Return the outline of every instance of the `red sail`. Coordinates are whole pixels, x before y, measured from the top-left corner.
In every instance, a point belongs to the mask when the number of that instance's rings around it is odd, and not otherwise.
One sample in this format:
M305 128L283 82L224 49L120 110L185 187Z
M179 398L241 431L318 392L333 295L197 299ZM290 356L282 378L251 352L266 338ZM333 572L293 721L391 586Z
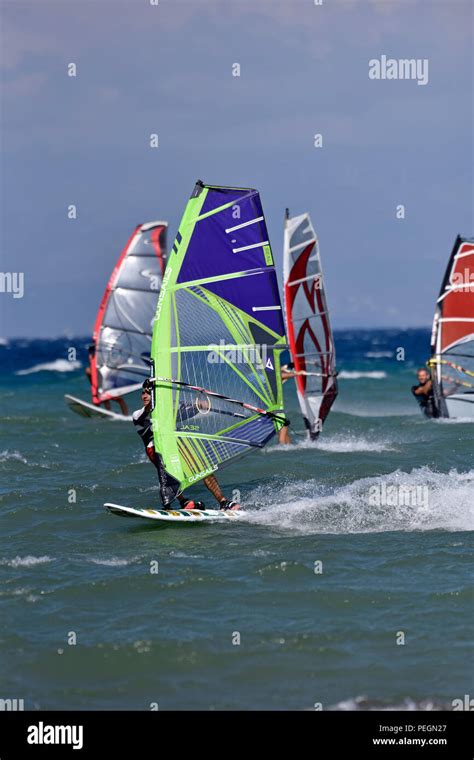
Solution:
M304 372L295 377L300 406L310 438L316 437L337 395L334 342L329 320L317 237L308 214L286 219L284 243L284 278L287 331L292 360L296 372Z
M474 240L457 236L445 274L438 299L434 318L431 345L432 349L431 365L434 371L435 389L441 414L451 417L466 416L474 416Z

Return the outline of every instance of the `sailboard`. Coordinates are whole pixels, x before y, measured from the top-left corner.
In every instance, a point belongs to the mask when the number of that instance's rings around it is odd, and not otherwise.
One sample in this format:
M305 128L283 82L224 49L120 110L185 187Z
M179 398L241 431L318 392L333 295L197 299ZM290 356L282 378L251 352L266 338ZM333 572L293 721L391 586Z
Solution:
M103 505L109 513L119 516L134 518L138 518L155 521L192 524L206 522L231 522L245 517L247 513L242 510L235 511L231 510L205 509L195 509L191 510L181 509L172 510L168 509L146 508L136 508L119 505L111 503L107 503Z
M85 401L76 397L66 394L64 398L67 405L70 409L80 416L87 418L110 419L124 421L132 421L132 417L123 415Z
M154 318L166 262L166 248L167 222L156 221L137 225L122 252L111 274L101 301L95 322L90 357L92 403L99 409L101 403L123 396L140 388L144 378L149 376L151 344ZM72 404L66 399L70 408L83 416L90 416L84 402ZM126 419L124 415L104 414L108 410L101 410L103 417L111 416Z
M454 418L474 417L474 239L464 238L458 235L455 241L437 300L434 317L431 340L431 357L427 364L432 368L433 389L435 401L440 416Z
M292 361L296 374L295 379L299 404L310 440L316 439L335 400L338 392L334 341L330 323L323 278L318 239L308 213L291 218L287 209L284 232L284 257L283 261L285 308L288 339Z
M261 450L285 422L279 355L286 346L284 324L274 262L260 197L258 190L206 185L198 180L186 207L168 262L157 307L151 352L154 383L152 418L155 448L161 455L163 464L162 495L165 505L171 503L178 493L244 455Z

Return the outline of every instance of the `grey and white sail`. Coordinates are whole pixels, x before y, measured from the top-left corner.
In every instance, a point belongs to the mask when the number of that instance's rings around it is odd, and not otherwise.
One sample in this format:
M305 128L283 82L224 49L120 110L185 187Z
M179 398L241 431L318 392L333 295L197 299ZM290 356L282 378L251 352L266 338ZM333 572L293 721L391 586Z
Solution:
M101 301L94 328L93 343L90 354L92 399L95 404L124 395L139 388L143 379L149 375L149 360L154 319L165 267L167 223L159 221L141 224L136 227L119 258L110 278Z

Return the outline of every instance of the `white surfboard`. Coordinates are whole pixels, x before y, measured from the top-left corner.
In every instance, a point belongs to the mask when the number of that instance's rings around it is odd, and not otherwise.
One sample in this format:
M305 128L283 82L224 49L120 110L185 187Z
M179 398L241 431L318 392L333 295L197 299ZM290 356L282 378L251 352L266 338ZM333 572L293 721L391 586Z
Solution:
M136 518L142 518L150 520L169 522L184 522L189 524L203 521L212 522L226 522L235 520L245 516L246 512L239 510L198 509L188 510L182 509L170 510L150 508L136 508L128 507L107 502L104 506L108 512L115 515Z
M66 403L71 410L82 417L91 418L98 418L111 419L125 421L132 421L132 417L113 412L97 405L92 404L75 397L66 394L64 397Z

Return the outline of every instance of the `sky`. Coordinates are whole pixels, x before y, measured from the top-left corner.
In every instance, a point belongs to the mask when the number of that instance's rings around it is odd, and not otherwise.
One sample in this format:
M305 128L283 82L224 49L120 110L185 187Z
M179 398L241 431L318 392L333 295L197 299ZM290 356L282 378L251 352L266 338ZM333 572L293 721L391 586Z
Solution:
M179 0L0 0L0 44L1 97L0 272L24 273L24 297L0 291L0 337L40 337L90 334L107 279L135 224L157 219L169 220L170 247L195 181L259 189L281 282L284 207L296 214L309 211L319 238L329 308L334 328L429 326L440 284L456 234L474 236L474 108L472 26L474 5L466 0ZM370 79L369 61L382 58L427 60L428 82L420 85L416 79ZM150 134L159 136L159 148L150 148ZM77 219L67 218L70 204L77 207ZM322 134L322 147L314 147L314 135ZM76 77L67 76L70 63L76 65ZM404 205L405 218L397 218L398 205Z

